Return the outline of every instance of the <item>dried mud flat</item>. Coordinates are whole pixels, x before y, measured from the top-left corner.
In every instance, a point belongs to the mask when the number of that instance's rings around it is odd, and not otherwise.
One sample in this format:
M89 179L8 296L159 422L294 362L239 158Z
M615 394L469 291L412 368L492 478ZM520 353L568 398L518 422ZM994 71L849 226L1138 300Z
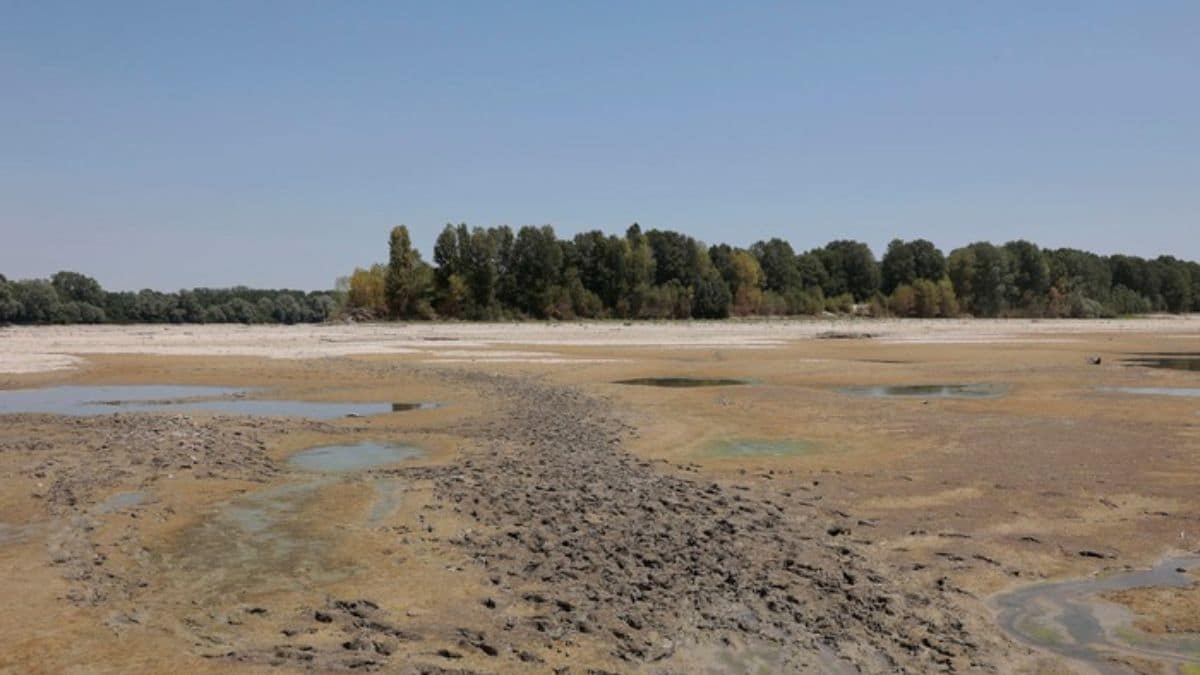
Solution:
M922 672L995 668L983 662L944 587L907 593L887 580L895 570L875 569L858 550L855 521L826 512L801 494L781 493L776 500L744 486L727 487L680 474L688 467L660 468L627 455L619 446L632 429L610 415L602 404L574 391L519 380L477 377L472 379L514 402L503 424L485 425L473 431L486 448L436 479L436 494L485 528L454 540L487 570L502 604L525 604L533 615L517 626L518 643L599 634L617 658L635 665L671 660L683 644L693 646L696 653L726 652L727 663L736 663L741 653L773 653L770 664L779 670ZM664 672L688 672L718 665L704 662L658 669ZM680 653L681 663L695 657Z
M747 672L1090 672L1089 667L1015 641L996 626L987 600L997 592L1039 581L1145 565L1171 550L1196 550L1199 426L1194 401L1120 396L1102 390L1108 384L1186 385L1187 374L1137 371L1114 364L1119 354L1196 341L1192 322L1170 322L1171 331L1036 332L991 344L801 338L739 351L736 339L666 354L657 345L557 344L554 360L431 363L424 353L272 361L234 357L68 354L86 364L79 373L7 376L7 387L60 382L184 383L274 387L280 395L449 401L444 408L329 421L202 414L122 414L77 418L33 414L5 415L0 430L0 561L7 574L0 628L0 672L326 671L439 672ZM427 454L402 464L333 475L305 473L286 461L303 447L364 440L411 441ZM1004 397L984 400L870 400L840 394L846 386L911 382L994 382L1011 387ZM1117 596L1147 632L1187 632L1197 590L1128 591ZM712 457L699 451L709 440L731 437L814 439L822 452L784 457ZM754 386L670 391L610 384L615 380L653 375L749 378ZM1112 655L1113 672L1177 673L1177 664ZM1103 353L1106 366L1089 365L1091 353ZM506 344L506 360L523 346Z

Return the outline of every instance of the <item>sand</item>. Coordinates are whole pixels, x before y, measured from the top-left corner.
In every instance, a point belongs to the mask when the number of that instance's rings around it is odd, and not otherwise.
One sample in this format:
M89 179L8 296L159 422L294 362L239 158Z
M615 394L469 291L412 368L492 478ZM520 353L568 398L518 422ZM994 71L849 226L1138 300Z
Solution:
M0 329L0 372L25 373L72 368L82 364L77 357L99 354L133 354L175 356L247 356L283 359L305 359L375 354L411 354L428 360L453 359L459 362L480 359L519 362L571 363L571 357L548 349L669 347L674 350L711 349L733 350L769 348L833 333L868 333L880 343L929 344L1022 344L1079 342L1081 335L1125 335L1151 332L1179 349L1200 348L1200 316L1164 316L1122 320L885 320L841 319L656 322L395 323L281 326L205 325L163 325L11 327Z

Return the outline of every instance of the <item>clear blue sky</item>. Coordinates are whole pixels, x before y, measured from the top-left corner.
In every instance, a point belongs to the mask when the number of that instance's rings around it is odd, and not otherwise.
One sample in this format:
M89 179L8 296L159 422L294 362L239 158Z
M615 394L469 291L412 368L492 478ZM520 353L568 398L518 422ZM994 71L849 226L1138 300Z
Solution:
M838 237L865 240L879 253L892 237L930 237L946 250L973 240L1030 238L1044 245L1200 259L1200 2L648 2L144 2L0 1L0 271L11 277L45 276L63 267L91 274L112 289L245 285L326 288L356 265L384 260L389 226L405 223L425 253L446 221L485 225L553 224L562 235L593 227L620 232L632 221L741 245L778 234L802 250Z

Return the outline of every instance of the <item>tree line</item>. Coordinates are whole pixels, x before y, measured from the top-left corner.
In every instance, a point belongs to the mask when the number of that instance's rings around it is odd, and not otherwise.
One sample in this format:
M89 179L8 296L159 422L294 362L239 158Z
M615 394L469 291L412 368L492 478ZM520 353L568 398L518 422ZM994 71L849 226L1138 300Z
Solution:
M787 241L775 237L741 249L727 244L707 245L683 233L630 226L622 236L592 230L561 240L551 227L472 227L448 224L436 239L431 264L423 260L403 225L390 232L388 262L356 269L329 291L266 290L245 288L123 292L105 291L96 280L72 271L57 272L49 279L9 280L0 274L0 323L304 323L347 317L362 319L464 319L468 320L605 318L669 319L862 313L874 316L927 317L1060 317L1091 318L1159 312L1200 312L1200 264L1167 256L1151 259L1122 255L1103 256L1077 249L1043 249L1023 239L1001 245L979 242L945 253L928 240L893 240L879 260L865 243L841 239L798 254Z
M322 322L335 317L341 312L342 304L332 292L308 292L292 290L263 290L240 287L225 289L196 289L167 293L147 289L136 292L106 292L95 279L76 272L60 271L49 279L9 280L0 273L0 322L36 324L111 323L284 323Z
M560 240L551 227L472 227L447 224L435 242L432 265L422 260L403 225L391 230L388 262L358 269L338 282L349 312L365 318L421 319L590 318L670 319L861 312L875 316L926 317L1058 317L1093 318L1156 312L1200 312L1200 264L1167 256L1150 259L1123 255L1103 256L1073 248L1043 249L1023 239L998 245L980 241L945 254L928 240L893 240L880 260L865 243L841 239L798 254L786 240L775 238L741 248L723 244L708 246L688 235L668 230L643 230L635 223L621 237L593 230Z

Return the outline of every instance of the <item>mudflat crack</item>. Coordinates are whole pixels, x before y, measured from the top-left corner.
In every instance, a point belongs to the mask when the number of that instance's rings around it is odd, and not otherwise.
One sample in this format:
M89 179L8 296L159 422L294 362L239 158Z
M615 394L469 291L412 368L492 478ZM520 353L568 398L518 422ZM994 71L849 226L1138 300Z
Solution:
M605 403L570 388L501 376L462 374L470 385L488 389L505 408L504 412L465 431L480 442L455 468L434 474L435 497L476 522L480 528L452 542L465 550L512 599L538 609L520 628L561 639L576 634L601 634L612 644L612 654L632 664L666 660L680 642L769 643L797 668L818 653L833 653L852 670L923 673L988 669L944 589L900 587L885 571L873 568L857 545L845 542L846 527L810 508L792 511L788 500L669 474L621 450L617 442L631 431Z

